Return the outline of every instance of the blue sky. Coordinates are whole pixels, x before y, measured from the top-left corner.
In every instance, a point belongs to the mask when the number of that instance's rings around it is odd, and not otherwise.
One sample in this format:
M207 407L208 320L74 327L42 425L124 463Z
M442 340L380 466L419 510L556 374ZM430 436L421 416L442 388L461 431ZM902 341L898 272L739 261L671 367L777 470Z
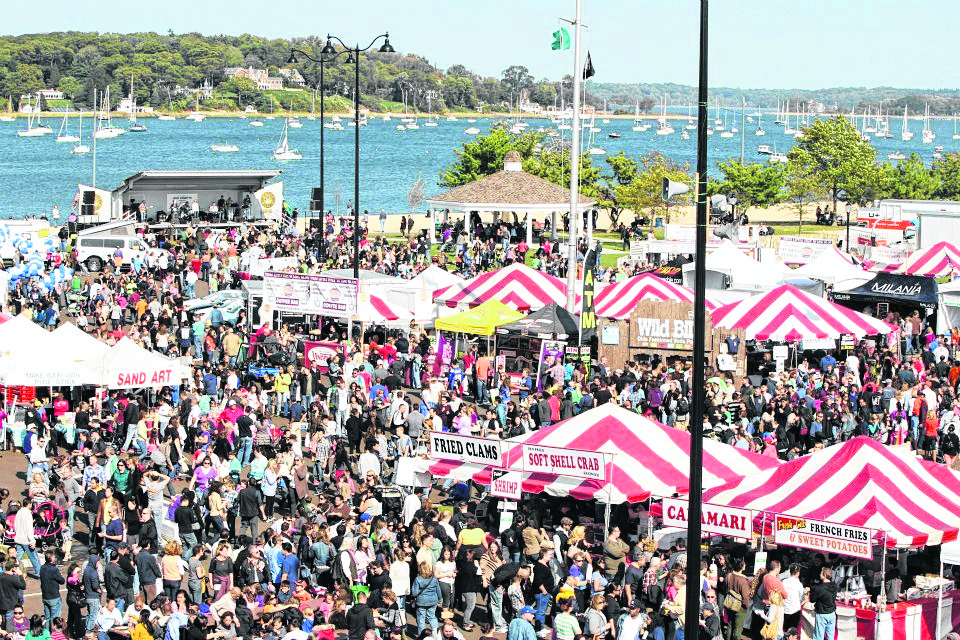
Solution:
M40 9L25 2L6 7L0 29L5 35L67 30L187 32L240 34L246 32L271 37L289 37L330 32L348 41L365 41L387 29L397 50L420 53L442 69L459 62L481 75L498 75L511 64L524 64L536 78L556 79L573 69L572 51L563 53L550 51L551 32L558 28L558 16L573 17L575 0L483 0L474 3L457 0L333 2L329 1L178 0L105 4L58 0L46 0ZM714 0L711 5L710 85L749 88L809 89L839 86L884 86L922 88L954 88L960 86L955 67L954 27L960 22L960 3L946 0L790 0ZM597 70L596 81L697 83L698 0L584 0L585 41Z

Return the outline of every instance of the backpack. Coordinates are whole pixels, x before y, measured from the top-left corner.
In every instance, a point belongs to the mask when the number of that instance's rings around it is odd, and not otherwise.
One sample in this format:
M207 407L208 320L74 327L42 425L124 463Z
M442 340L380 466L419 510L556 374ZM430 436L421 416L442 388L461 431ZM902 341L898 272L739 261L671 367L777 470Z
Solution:
M662 405L663 401L663 394L660 388L655 386L656 387L651 388L648 395L648 403L650 407L658 408Z
M348 551L342 551L332 558L331 575L334 581L343 584L348 584L355 580L357 576L357 569L355 560L352 553ZM341 559L343 553L347 553L350 559L350 576L347 576L344 572Z
M501 535L502 546L512 550L517 546L517 536L516 531L512 526L505 529Z
M492 586L504 586L508 584L516 574L516 566L511 563L507 563L498 567L495 571L490 581Z

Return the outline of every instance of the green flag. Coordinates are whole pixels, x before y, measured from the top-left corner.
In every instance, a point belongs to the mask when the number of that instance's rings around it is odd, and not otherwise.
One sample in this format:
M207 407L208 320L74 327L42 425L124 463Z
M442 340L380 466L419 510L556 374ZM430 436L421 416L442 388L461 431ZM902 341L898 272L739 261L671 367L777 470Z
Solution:
M570 47L570 40L568 31L564 28L561 27L558 31L553 32L553 42L551 46L552 50L568 50Z

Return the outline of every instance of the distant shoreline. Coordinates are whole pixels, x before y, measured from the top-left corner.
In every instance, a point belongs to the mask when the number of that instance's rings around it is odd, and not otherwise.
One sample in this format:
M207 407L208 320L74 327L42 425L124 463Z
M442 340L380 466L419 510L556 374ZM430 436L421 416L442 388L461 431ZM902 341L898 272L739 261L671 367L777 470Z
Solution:
M421 113L367 112L367 119L381 119L388 114L393 121L407 116L428 120L435 118L440 121L444 121L451 115L464 122L469 118L480 120L517 118L517 113L495 113L475 114L457 113L439 114ZM599 114L581 117L581 122L586 122L593 118L604 118L614 120L630 120L637 119L654 121L662 116L656 112L637 115L631 114ZM253 114L242 112L208 111L199 111L205 117L214 118L259 119L271 117L271 114ZM137 119L154 120L161 116L171 115L180 120L194 112L176 112L159 111L151 113L137 113ZM319 120L318 113L302 112L291 112L287 114L272 114L273 119L281 119L285 117L305 119L312 115ZM523 113L522 120L543 120L549 122L554 115ZM336 116L344 119L353 120L352 112L326 111L325 118ZM696 114L690 115L671 113L666 115L667 120L686 120L690 118L696 119ZM0 115L11 116L21 120L31 114L17 112L0 112ZM65 112L41 112L40 117L55 118L62 118ZM111 112L110 117L120 119L127 119L130 114L122 112ZM958 119L960 116L948 116L934 117L930 119L948 121ZM77 118L81 112L72 111L67 113L69 118ZM912 116L907 119L913 121L923 121L923 116ZM804 116L800 113L791 112L785 115L792 117ZM822 114L829 117L849 114ZM91 116L91 111L83 111L84 115ZM777 114L769 113L763 115L774 116ZM712 123L712 118L707 118Z

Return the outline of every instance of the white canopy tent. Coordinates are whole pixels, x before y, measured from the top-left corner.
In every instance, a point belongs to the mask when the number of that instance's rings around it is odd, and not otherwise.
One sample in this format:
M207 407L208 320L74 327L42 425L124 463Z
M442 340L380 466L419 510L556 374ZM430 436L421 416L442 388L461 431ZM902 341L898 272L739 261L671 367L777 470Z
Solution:
M462 280L461 277L442 268L436 265L431 265L408 282L407 285L413 288L434 291L456 284Z
M45 343L50 334L24 315L18 315L0 325L0 354L13 354L21 352L32 352L40 345Z
M29 350L21 350L6 356L0 357L0 385L19 385L35 387L52 386L77 386L85 384L99 384L100 377L96 370L71 359L71 355L49 343L42 342L31 344Z
M110 348L103 361L102 376L103 384L112 389L150 387L178 384L182 381L182 369L179 361L144 349L127 338L123 338L117 344Z
M942 334L949 333L953 327L960 326L960 279L947 283L938 285L938 302L937 325L937 333Z
M856 287L872 279L875 274L864 270L852 262L847 255L832 247L821 253L810 262L786 274L791 278L806 278L819 280L827 284L850 288Z
M706 257L707 289L731 289L751 291L764 291L774 288L783 281L784 276L782 263L761 263L748 257L731 242L723 241L718 248ZM684 285L692 288L693 284L695 263L690 262L682 267Z

